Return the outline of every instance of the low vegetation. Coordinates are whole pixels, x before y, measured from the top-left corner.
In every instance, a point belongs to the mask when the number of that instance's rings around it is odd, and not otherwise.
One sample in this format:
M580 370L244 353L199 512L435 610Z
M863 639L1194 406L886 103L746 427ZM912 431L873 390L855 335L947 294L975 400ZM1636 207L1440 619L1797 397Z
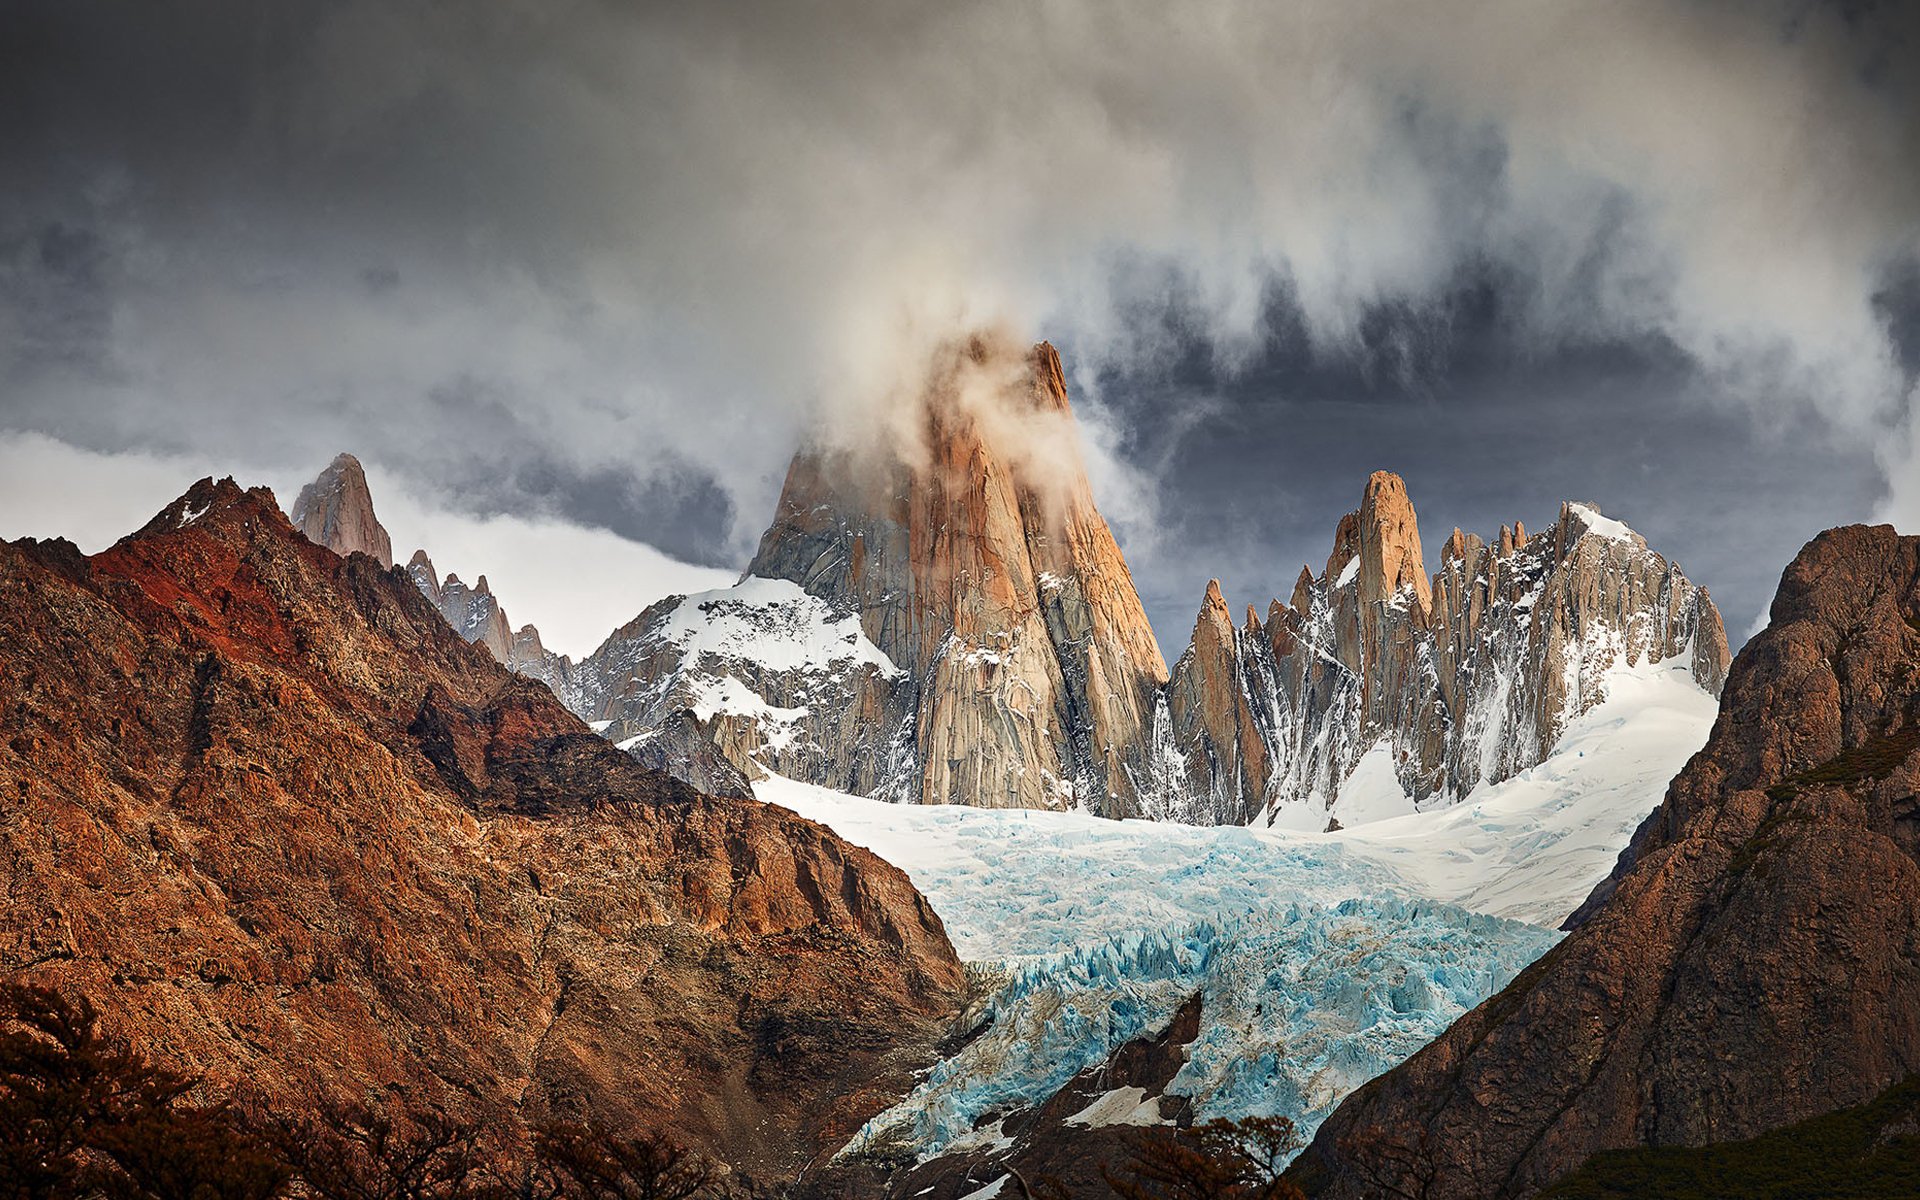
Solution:
M1602 1152L1543 1195L1543 1200L1719 1200L1728 1196L1754 1200L1905 1200L1920 1195L1920 1076L1913 1076L1865 1105L1833 1112L1749 1140L1696 1147L1658 1147Z

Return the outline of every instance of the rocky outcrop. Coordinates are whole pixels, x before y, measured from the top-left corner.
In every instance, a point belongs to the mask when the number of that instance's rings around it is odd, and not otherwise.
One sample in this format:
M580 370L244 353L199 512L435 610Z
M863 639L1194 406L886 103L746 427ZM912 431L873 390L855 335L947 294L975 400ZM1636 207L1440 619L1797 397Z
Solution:
M1681 773L1567 940L1414 1058L1352 1096L1325 1125L1294 1174L1318 1196L1416 1195L1433 1199L1532 1195L1600 1149L1738 1140L1873 1097L1920 1067L1920 540L1884 528L1850 527L1818 536L1784 573L1767 628L1733 662L1711 740Z
M114 1033L224 1089L249 1088L280 1107L301 1108L317 1095L444 1111L509 1132L544 1119L590 1117L627 1131L657 1125L766 1178L789 1177L903 1092L957 1015L964 979L939 920L898 869L776 806L712 799L643 766L588 730L550 695L455 635L412 584L363 554L344 559L296 535L268 493L204 480L139 532L89 560L65 542L0 544L0 796L0 974L90 996Z
M545 648L537 628L530 624L515 631L484 575L470 588L453 573L440 580L425 549L415 551L406 568L409 577L449 623L465 640L484 646L496 660L517 673L545 683L570 709L579 707L572 660Z
M1148 810L1188 820L1235 823L1262 818L1323 827L1364 754L1382 754L1409 804L1450 802L1544 760L1570 722L1605 699L1607 674L1616 667L1673 660L1716 695L1725 677L1729 647L1709 595L1625 526L1585 504L1567 503L1551 531L1530 538L1523 525L1503 527L1495 547L1455 529L1430 580L1424 572L1417 521L1401 479L1379 471L1369 479L1359 509L1343 518L1322 574L1304 569L1289 602L1274 601L1263 623L1252 613L1234 630L1216 586L1210 586L1191 646L1175 666L1142 789Z
M1193 1098L1166 1090L1185 1066L1202 1029L1203 996L1196 994L1178 1008L1164 1028L1123 1043L1102 1061L1077 1073L1047 1099L1025 1108L996 1114L992 1125L998 1136L967 1148L937 1154L888 1173L889 1162L869 1156L834 1161L816 1194L870 1194L894 1200L960 1200L998 1179L1002 1191L1017 1191L1012 1172L1026 1180L1047 1179L1074 1196L1103 1198L1117 1194L1107 1180L1108 1171L1126 1179L1136 1151L1150 1141L1171 1140L1177 1129L1194 1123Z
M912 775L911 681L864 635L857 615L842 612L789 581L749 577L732 587L659 601L619 630L577 668L575 681L587 700L579 712L623 748L648 754L663 735L681 744L683 757L722 759L748 781L771 772L854 793L898 798ZM709 742L710 750L697 754L684 740L697 733ZM697 727L665 731L691 713Z
M290 514L294 526L312 541L339 554L366 553L387 569L394 565L390 536L377 519L363 467L353 455L341 452L315 480L301 489Z
M1277 740L1270 718L1276 698L1270 693L1271 673L1263 670L1256 649L1264 638L1257 616L1249 608L1245 628L1236 630L1216 579L1209 582L1188 650L1176 664L1157 721L1156 760L1148 765L1158 786L1147 790L1149 814L1155 817L1201 823L1243 823L1264 809L1272 779L1272 762L1267 751Z
M848 672L807 680L783 671L784 656L757 665L743 655L690 657L649 629L682 626L690 604L727 607L723 592L684 601L620 631L589 660L583 712L617 730L639 730L696 694L738 690L722 707L721 742L741 770L797 770L805 780L918 802L1053 808L1080 806L1119 817L1141 811L1134 787L1165 668L1117 545L1093 502L1080 458L1060 360L1049 344L1023 355L987 338L947 351L906 413L907 437L875 445L805 450L792 463L776 515L748 571L755 606L771 582L795 587L794 612L766 620L816 630L851 619L863 640Z
M465 640L486 646L496 660L516 672L547 684L569 707L579 707L570 658L545 649L538 630L529 624L515 632L483 574L471 589L453 574L440 581L425 550L416 550L406 566L407 575ZM364 551L385 567L394 567L390 535L377 519L363 468L354 456L343 452L311 483L302 488L290 515L293 523L308 539L342 556Z
M661 771L709 795L746 801L755 800L750 782L720 749L712 733L693 710L684 710L672 715L643 734L622 742L621 747L644 766Z

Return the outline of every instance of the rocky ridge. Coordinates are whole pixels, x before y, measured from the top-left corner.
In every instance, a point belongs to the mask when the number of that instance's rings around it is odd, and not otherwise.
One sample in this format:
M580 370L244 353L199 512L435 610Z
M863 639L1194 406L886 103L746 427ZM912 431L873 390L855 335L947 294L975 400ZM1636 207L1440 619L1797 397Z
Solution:
M407 574L453 628L468 641L484 645L498 661L518 673L545 683L564 701L577 708L571 659L544 648L538 629L529 623L515 631L483 574L471 588L452 573L440 580L425 549L417 550L406 565ZM291 512L292 523L310 540L343 556L365 552L385 567L394 567L390 534L377 519L363 467L352 454L342 453L311 483L303 487Z
M1351 1097L1322 1128L1294 1175L1316 1195L1339 1198L1397 1194L1438 1199L1532 1195L1600 1149L1738 1140L1871 1098L1920 1068L1920 541L1883 526L1834 529L1811 541L1784 573L1768 626L1734 660L1710 742L1679 775L1563 944L1424 1050Z
M780 807L706 797L616 751L536 685L457 636L408 580L361 553L343 559L297 535L269 493L206 480L110 550L88 560L66 542L0 544L0 609L14 634L0 643L0 869L9 902L0 913L0 971L92 998L112 1030L163 1061L190 1064L216 1089L248 1088L278 1106L301 1108L315 1095L445 1112L510 1133L538 1120L592 1118L628 1132L666 1121L676 1135L766 1178L789 1177L906 1089L959 1012L963 975L938 919L900 871Z
M485 575L480 575L471 589L453 573L437 581L433 564L424 549L416 551L405 567L410 578L460 636L489 650L496 660L517 673L547 684L556 696L571 707L577 707L577 689L573 681L574 665L569 657L546 649L536 626L527 624L514 631L508 616L493 593Z
M1273 601L1263 621L1251 607L1237 629L1215 581L1206 591L1190 647L1176 664L1154 723L1148 771L1140 789L1152 814L1205 823L1263 820L1323 826L1364 755L1379 753L1411 804L1455 802L1480 784L1502 781L1548 755L1568 723L1604 700L1606 673L1615 667L1677 658L1703 688L1716 695L1725 677L1729 648L1711 598L1631 530L1585 504L1567 502L1553 528L1531 538L1518 522L1490 545L1457 529L1444 545L1439 571L1425 574L1416 517L1401 479L1378 471L1369 479L1359 508L1341 520L1332 552L1319 576L1304 567L1289 602Z

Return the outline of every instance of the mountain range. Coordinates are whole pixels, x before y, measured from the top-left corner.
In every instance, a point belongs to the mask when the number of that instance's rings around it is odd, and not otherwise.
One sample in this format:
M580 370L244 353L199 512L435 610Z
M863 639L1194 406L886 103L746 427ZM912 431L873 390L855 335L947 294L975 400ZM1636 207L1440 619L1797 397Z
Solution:
M1041 1172L1095 1195L1129 1150L1205 1120L1284 1116L1313 1138L1286 1178L1311 1196L1533 1197L1606 1153L1727 1143L1901 1094L1920 1051L1920 539L1860 526L1818 536L1785 571L1768 626L1733 659L1709 594L1593 503L1566 501L1546 527L1447 537L1431 574L1403 480L1372 474L1319 571L1236 624L1216 582L1206 587L1191 642L1169 670L1085 477L1059 355L980 337L952 347L898 423L868 439L803 448L749 568L733 587L655 602L576 663L511 627L487 584L438 578L424 550L398 568L359 462L343 454L283 513L271 493L206 479L103 553L28 539L0 546L0 838L9 903L0 919L0 972L90 998L108 1031L245 1105L287 1112L322 1096L477 1124L506 1156L555 1119L671 1134L755 1181L809 1195L982 1200ZM1891 1118L1876 1136L1902 1154L1920 1137Z
M320 1095L479 1122L511 1144L541 1121L588 1118L625 1133L650 1129L668 1111L678 1137L753 1172L784 1178L842 1141L931 1061L965 997L963 974L938 917L897 869L778 807L716 800L638 764L592 733L541 685L514 674L454 632L407 577L363 553L342 558L298 535L267 491L204 479L138 531L90 559L63 541L1 544L0 785L7 904L0 916L0 968L89 998L138 1049L191 1068L205 1083L286 1113Z
M1609 670L1671 659L1717 695L1731 656L1712 598L1630 529L1586 503L1565 502L1552 526L1533 536L1517 521L1490 543L1455 528L1429 577L1416 514L1400 477L1376 471L1339 527L1322 572L1303 568L1292 595L1235 625L1216 581L1207 586L1190 644L1168 672L1118 545L1091 498L1058 352L1045 343L1024 352L978 337L947 354L912 407L906 442L805 449L794 458L773 520L738 585L652 604L578 665L544 650L531 625L514 635L488 588L437 582L423 550L408 570L456 629L517 671L547 683L568 706L625 748L707 790L732 795L767 773L891 801L1090 811L1106 816L1318 828L1452 802L1542 761L1570 722L1603 700ZM384 543L358 463L343 454L302 496L294 515L341 553ZM1400 791L1346 788L1364 762Z

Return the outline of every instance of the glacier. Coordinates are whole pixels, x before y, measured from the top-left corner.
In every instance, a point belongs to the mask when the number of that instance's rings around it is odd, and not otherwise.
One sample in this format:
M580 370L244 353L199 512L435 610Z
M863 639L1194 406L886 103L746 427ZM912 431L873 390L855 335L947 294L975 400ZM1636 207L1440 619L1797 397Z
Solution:
M909 1095L862 1127L842 1154L936 1154L974 1148L1011 1148L996 1117L1039 1103L1130 1040L1160 1032L1188 997L1202 996L1201 1030L1167 1092L1192 1098L1197 1118L1286 1115L1309 1134L1345 1094L1406 1058L1548 950L1560 936L1553 930L1607 873L1638 822L1659 803L1670 778L1705 741L1718 706L1677 659L1620 668L1608 674L1606 700L1572 722L1545 761L1444 808L1414 812L1388 770L1350 780L1348 812L1402 813L1335 832L1114 820L1085 813L888 804L774 777L756 783L756 795L820 822L904 869L937 910L980 987L983 1032L921 1079ZM1115 1098L1105 1119L1141 1121L1141 1112Z

